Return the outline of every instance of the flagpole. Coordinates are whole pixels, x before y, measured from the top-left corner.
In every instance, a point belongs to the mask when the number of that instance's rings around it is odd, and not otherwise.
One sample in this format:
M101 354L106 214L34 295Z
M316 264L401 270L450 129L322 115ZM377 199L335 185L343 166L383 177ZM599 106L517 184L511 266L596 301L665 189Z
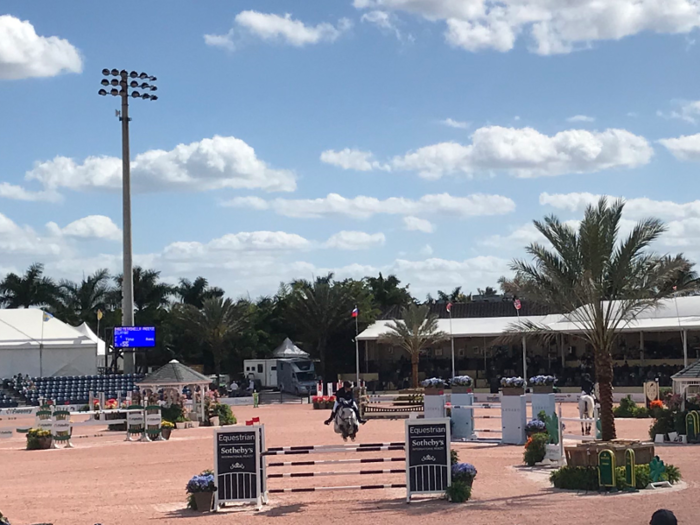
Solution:
M454 342L454 338L452 324L452 320L451 309L450 307L449 312L450 335L451 341L451 352L452 374L453 380L456 376L455 361Z
M45 314L42 308L41 313L41 336L39 350L39 377L43 377L43 359L44 329L45 317L44 319Z
M677 315L677 319L683 347L684 363L684 368L687 368L688 364L687 351L687 331L683 330L682 328L677 301L677 296L676 292L677 290L677 286L673 286L674 294L674 302L676 310Z
M355 316L356 334L355 340L356 358L356 387L360 387L360 370L359 347L359 342L358 338L359 334L359 310Z
M522 337L522 348L523 370L523 379L526 387L527 385L527 365L526 356L527 352L526 348L526 337L524 334ZM518 324L520 324L520 308L516 305L516 311L518 320Z

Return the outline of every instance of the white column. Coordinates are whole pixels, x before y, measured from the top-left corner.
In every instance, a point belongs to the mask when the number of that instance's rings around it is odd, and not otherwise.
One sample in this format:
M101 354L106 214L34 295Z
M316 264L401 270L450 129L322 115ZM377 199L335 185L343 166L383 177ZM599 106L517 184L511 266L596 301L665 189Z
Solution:
M521 445L525 443L525 426L527 421L526 404L526 395L515 396L501 395L502 440L502 443L507 444Z
M688 366L688 347L687 343L688 337L688 332L687 330L683 330L682 335L683 348L684 362L684 368Z
M456 408L452 408L451 413L452 426L451 435L453 440L462 440L471 439L474 433L474 413L473 409ZM473 405L474 396L470 393L451 393L451 402L452 406L469 406Z

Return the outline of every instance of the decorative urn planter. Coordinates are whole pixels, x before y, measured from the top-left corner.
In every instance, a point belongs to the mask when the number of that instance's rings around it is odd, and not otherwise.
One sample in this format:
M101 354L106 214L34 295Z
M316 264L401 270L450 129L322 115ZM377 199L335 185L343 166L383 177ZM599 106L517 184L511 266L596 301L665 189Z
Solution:
M214 492L198 492L193 494L196 508L197 511L204 512L211 511L213 506L214 498Z

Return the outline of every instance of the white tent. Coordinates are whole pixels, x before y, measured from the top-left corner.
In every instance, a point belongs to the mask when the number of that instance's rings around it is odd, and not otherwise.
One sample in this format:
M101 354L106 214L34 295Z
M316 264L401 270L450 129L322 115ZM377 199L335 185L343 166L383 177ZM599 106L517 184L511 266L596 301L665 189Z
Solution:
M97 344L97 367L102 368L106 367L106 343L95 334L87 324L88 323L84 323L74 328L78 331L84 335Z
M98 344L79 330L45 314L40 309L0 309L0 378L10 377L19 373L32 376L92 375L97 373L97 360Z
M304 358L308 358L309 354L305 352L295 345L289 338L285 338L285 339L281 345L273 351L272 356L274 358L297 358L301 357Z

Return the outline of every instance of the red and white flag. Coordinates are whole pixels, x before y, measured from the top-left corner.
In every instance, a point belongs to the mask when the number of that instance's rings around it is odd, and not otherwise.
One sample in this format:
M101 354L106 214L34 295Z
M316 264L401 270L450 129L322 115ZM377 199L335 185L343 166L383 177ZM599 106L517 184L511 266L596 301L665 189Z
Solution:
M359 314L359 310L358 307L355 307L352 312L352 318L357 318Z
M675 291L677 291L677 287L675 284L673 287L674 292Z
M513 304L516 310L520 310L521 308L521 304L520 300L516 298L515 300L514 298Z
M446 311L449 313L451 313L452 303L450 302L448 302L446 306Z

